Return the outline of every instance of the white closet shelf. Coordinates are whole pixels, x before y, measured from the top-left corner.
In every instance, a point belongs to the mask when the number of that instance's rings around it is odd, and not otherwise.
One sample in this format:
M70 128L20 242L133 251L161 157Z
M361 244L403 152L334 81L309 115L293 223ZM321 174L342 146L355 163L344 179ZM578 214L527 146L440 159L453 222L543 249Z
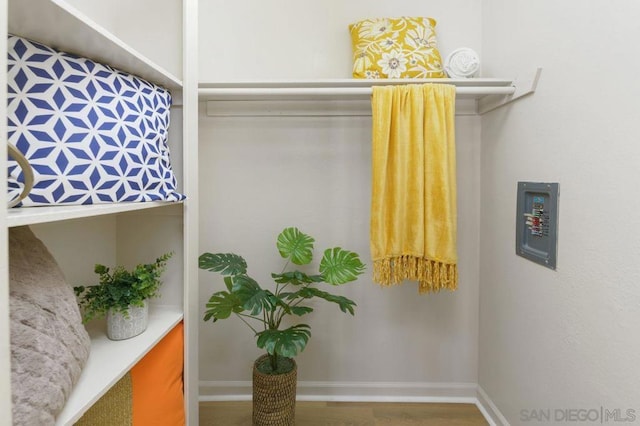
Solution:
M177 307L150 305L148 328L141 334L133 338L120 341L112 341L107 338L104 321L95 321L87 327L91 338L91 351L88 361L63 410L56 420L56 425L72 425L113 385L120 379L183 318L182 310Z
M8 27L9 33L40 42L56 49L88 58L138 76L169 89L181 89L182 81L141 54L78 10L63 0L11 0L8 6Z
M434 83L455 85L457 98L479 100L478 113L484 113L534 92L541 72L539 67L534 73L523 78L511 79L485 78L455 79L381 79L377 80L355 79L333 79L319 80L275 81L201 82L198 89L200 101L275 101L358 100L366 99L371 95L373 86Z
M63 205L53 206L29 207L21 207L9 209L7 213L7 226L12 227L74 219L139 210L149 209L173 205L177 202L153 201L155 202L139 202L84 205L73 205L67 206Z

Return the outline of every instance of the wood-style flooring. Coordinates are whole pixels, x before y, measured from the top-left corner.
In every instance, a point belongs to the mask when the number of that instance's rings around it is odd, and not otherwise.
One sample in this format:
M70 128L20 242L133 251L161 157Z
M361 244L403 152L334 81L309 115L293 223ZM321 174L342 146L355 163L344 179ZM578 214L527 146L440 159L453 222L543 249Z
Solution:
M335 426L422 425L428 426L437 425L467 426L484 425L488 424L476 406L472 404L424 403L362 403L340 402L300 402L296 402L296 426ZM250 400L246 402L200 402L200 426L251 426L252 404Z

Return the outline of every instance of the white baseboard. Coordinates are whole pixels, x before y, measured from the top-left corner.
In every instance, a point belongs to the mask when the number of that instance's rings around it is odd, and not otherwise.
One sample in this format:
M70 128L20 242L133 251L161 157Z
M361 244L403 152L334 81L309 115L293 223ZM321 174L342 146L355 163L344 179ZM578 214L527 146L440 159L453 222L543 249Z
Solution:
M446 402L475 403L477 386L475 383L414 383L392 382L331 382L299 381L297 388L297 398L302 401L359 401L382 402ZM252 386L251 381L200 381L200 401L251 400Z
M510 426L510 424L490 398L484 390L478 384L477 389L477 401L476 405L491 426Z
M428 403L474 403L491 426L510 426L507 420L482 388L475 383L418 383L396 382L325 382L299 381L297 388L297 399L301 401L371 402L405 402ZM252 396L252 381L200 381L200 393L199 400L203 402L210 401L250 401Z

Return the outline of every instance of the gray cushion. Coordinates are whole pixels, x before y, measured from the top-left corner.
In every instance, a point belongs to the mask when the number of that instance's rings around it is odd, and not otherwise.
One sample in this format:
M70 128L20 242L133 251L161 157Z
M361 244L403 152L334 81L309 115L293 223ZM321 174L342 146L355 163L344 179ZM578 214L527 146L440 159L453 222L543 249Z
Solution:
M13 420L15 425L45 425L54 424L82 370L89 355L90 343L89 337L82 323L78 306L72 288L66 281L55 260L44 245L27 226L9 229L10 275L10 299L11 377L13 408Z

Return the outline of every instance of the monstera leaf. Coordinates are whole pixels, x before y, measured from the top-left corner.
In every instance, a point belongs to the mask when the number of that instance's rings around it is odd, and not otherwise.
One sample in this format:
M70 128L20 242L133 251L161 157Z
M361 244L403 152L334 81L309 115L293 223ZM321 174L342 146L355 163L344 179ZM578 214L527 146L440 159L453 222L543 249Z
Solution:
M214 272L218 272L224 275L236 275L245 274L247 270L247 265L245 260L241 256L231 253L218 253L214 254L210 253L205 253L199 256L199 268Z
M349 299L343 296L339 296L331 294L313 287L306 287L295 293L295 297L291 298L300 297L308 299L311 298L318 297L330 302L338 304L341 311L347 313L347 312L354 316L354 308L356 305L356 303Z
M356 280L359 275L363 273L365 266L360 260L358 254L338 247L325 250L323 257L320 264L320 271L326 282L330 284L337 285Z
M207 321L213 318L213 322L230 317L231 313L237 313L242 312L244 308L239 298L235 294L225 291L221 291L213 294L206 305L207 308L205 312L204 321Z
M283 230L279 235L277 239L277 247L282 257L286 259L290 258L293 263L299 265L305 265L311 262L312 258L313 244L315 240L311 237L301 232L297 228L291 227Z
M264 310L270 311L273 306L273 299L275 296L272 292L262 289L256 281L246 275L234 276L232 291L238 298L244 309L251 311L251 315L258 315Z
M310 328L307 324L299 324L283 330L268 329L258 333L257 346L266 350L268 354L272 355L276 354L284 357L293 358L300 352L304 350L311 335Z

